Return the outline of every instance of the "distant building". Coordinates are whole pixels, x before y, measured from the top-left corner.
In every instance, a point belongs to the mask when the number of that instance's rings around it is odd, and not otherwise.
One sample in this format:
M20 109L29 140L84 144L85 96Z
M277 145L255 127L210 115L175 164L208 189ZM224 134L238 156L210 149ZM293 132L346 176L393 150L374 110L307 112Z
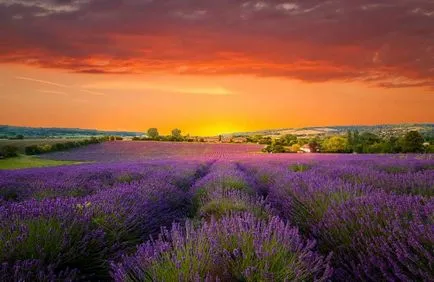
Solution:
M300 149L301 152L306 153L311 153L311 149L309 145L308 144L304 144L306 145L303 145Z

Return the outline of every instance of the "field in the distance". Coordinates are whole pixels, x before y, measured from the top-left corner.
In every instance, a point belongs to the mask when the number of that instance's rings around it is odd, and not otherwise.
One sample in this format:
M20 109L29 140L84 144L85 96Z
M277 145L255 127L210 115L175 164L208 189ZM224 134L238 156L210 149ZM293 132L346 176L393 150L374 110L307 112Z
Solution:
M107 142L63 152L48 154L43 157L56 159L91 161L96 162L69 166L0 171L0 281L434 281L434 160L433 155L262 154L258 145L143 142Z
M118 141L114 142L106 142L99 144L91 145L71 150L46 154L40 156L43 158L57 160L84 161L112 162L125 161L132 161L161 159L186 158L195 158L199 157L214 158L234 157L255 154L260 154L264 145L248 144L224 144L173 142L131 141Z

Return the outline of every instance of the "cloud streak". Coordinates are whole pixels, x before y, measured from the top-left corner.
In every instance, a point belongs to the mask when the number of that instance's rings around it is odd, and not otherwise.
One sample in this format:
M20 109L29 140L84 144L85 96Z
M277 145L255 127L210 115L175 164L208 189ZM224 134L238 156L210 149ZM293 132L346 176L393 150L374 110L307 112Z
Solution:
M385 87L413 87L417 85L432 87L434 80L434 3L430 0L342 0L322 1L318 0L222 1L207 0L175 1L142 1L132 0L118 1L74 0L68 1L50 0L30 1L24 0L0 1L0 35L5 44L0 45L0 63L19 63L38 67L63 69L79 73L102 74L132 74L155 73L210 75L242 74L297 79L308 82L335 81L359 81Z
M61 91L45 90L37 90L37 91L42 93L53 94L63 96L67 96L69 95L65 92Z
M68 88L69 86L62 84L57 83L49 81L37 79L27 77L17 76L16 75L15 79L28 81L37 83L42 84L59 87L64 88Z
M141 91L152 90L157 91L174 93L191 94L214 95L231 95L235 93L230 90L223 87L218 86L196 87L187 86L165 85L153 83L122 80L124 81L104 82L96 82L84 85L83 87L91 89L104 90L131 91Z

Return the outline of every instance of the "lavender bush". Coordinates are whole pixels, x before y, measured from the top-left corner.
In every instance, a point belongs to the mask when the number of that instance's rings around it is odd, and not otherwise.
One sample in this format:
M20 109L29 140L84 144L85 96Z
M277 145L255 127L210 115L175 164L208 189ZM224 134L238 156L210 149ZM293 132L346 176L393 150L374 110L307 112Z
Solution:
M434 199L428 199L420 197L400 196L392 196L382 193L351 200L329 210L314 232L319 240L321 249L325 252L334 251L334 264L340 266L340 280L347 280L349 276L359 280L382 281L434 281Z
M113 265L113 276L116 281L279 281L325 281L330 277L331 269L328 262L329 258L324 258L312 251L315 243L311 241L304 242L296 228L291 228L276 217L272 218L268 221L257 220L254 216L245 213L243 216L225 217L218 221L212 220L195 229L188 221L184 227L175 224L170 231L165 230L158 240L148 242L140 246L136 254L131 257L125 257L122 263Z

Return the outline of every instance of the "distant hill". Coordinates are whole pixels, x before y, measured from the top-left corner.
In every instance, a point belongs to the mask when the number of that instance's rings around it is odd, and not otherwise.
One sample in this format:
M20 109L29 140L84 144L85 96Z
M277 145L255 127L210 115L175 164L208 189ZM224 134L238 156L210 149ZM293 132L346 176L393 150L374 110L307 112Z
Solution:
M338 126L313 127L293 128L271 129L249 132L242 132L232 133L233 136L250 136L254 135L275 136L279 136L287 134L291 134L299 136L311 136L322 135L341 134L345 133L349 130L357 130L360 132L370 132L381 136L396 135L401 135L413 130L419 131L421 134L430 136L434 135L434 124L428 123L424 123L422 124L397 124L393 125L389 124L381 125L360 125Z
M111 135L121 136L125 137L132 136L132 137L141 135L142 133L122 131L102 131L94 129L67 128L61 128L25 127L4 125L0 125L0 136L10 138L18 135L22 135L28 138L59 138L57 137L67 138L88 137L92 136Z

